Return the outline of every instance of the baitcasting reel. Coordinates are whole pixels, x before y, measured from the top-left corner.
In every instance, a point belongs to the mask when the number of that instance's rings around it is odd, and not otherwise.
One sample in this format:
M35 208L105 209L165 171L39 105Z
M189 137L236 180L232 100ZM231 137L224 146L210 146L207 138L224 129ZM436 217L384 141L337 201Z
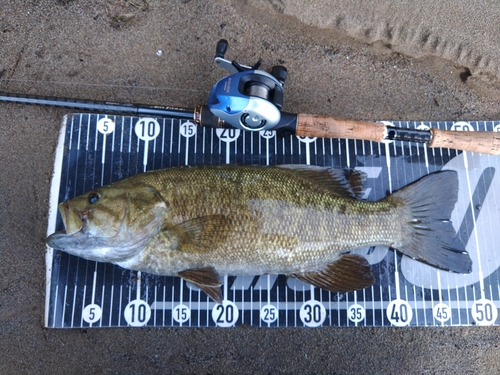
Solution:
M248 131L277 130L288 132L299 136L361 140L377 142L392 141L405 141L429 144L428 147L440 147L496 155L500 155L500 131L477 131L469 132L437 129L439 128L423 129L403 128L380 122L359 121L314 114L294 114L281 111L283 104L283 86L288 71L282 66L274 66L270 74L259 69L260 62L251 67L224 59L229 43L225 40L219 40L214 61L218 65L228 70L232 74L218 81L211 91L207 104L199 105L194 108L182 108L156 105L148 106L137 104L121 104L88 100L34 96L4 93L0 92L0 102L43 105L102 113L122 114L140 117L167 117L194 121L199 126L222 128L232 127Z
M273 66L271 74L258 69L261 64L261 60L251 67L224 59L229 43L223 39L218 42L214 62L227 70L232 74L218 81L211 90L208 101L208 107L213 114L230 125L243 130L256 131L275 129L281 120L281 109L283 105L283 87L287 72L286 68L282 66Z

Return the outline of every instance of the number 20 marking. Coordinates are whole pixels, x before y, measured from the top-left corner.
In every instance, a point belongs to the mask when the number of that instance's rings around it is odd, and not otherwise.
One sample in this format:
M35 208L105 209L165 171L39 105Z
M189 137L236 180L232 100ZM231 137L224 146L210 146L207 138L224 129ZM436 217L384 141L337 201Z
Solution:
M237 306L233 302L228 300L224 300L222 304L216 304L212 310L212 318L216 325L222 327L230 327L235 324L239 317L239 312Z

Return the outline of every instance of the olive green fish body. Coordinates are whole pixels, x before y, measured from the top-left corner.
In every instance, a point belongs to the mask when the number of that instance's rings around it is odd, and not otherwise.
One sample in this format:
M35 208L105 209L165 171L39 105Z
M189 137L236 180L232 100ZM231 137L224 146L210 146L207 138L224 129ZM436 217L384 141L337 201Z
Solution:
M331 290L355 290L370 285L373 281L368 263L360 256L343 254L355 248L374 245L386 245L437 267L458 272L469 272L471 266L468 254L457 240L449 218L457 197L458 184L455 173L451 171L433 174L377 202L362 201L355 198L364 181L358 172L347 174L338 170L305 166L258 167L254 166L201 166L173 168L143 173L98 189L61 205L60 209L67 229L66 234L54 234L48 238L49 245L88 259L113 262L125 268L161 275L178 275L198 285L217 301L218 275L286 274ZM443 194L442 184L446 179L454 188ZM126 249L120 257L120 248Z
M400 243L404 234L404 226L401 219L407 214L402 203L396 199L388 199L377 202L360 201L348 196L341 196L333 189L301 175L299 171L283 168L227 167L201 167L195 168L178 168L138 175L138 179L157 190L169 204L169 209L165 216L165 230L143 250L134 266L144 271L160 274L174 274L184 269L212 266L221 274L253 275L267 273L282 273L286 274L320 268L336 259L342 253L358 247L381 244L391 246ZM202 231L202 239L183 242L183 232ZM132 262L123 264L130 267ZM163 249L169 249L168 254Z

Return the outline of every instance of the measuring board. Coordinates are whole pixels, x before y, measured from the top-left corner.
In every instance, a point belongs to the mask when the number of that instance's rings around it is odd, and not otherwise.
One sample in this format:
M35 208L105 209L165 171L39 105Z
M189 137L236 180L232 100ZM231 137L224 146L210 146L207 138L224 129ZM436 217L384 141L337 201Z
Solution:
M446 149L431 149L419 144L396 141L381 144L365 141L306 138L272 131L246 132L235 129L200 128L190 121L169 119L141 118L87 114L74 114L64 117L57 151L51 192L48 234L64 229L57 207L58 203L100 186L144 171L183 165L222 164L256 165L307 164L340 168L353 168L367 173L362 199L377 200L427 174L443 169L456 170L459 177L459 198L452 215L452 221L473 262L473 273L464 275L446 272L415 261L384 246L357 249L353 252L366 256L376 280L374 285L359 291L346 293L329 292L283 275L269 275L250 277L223 276L223 303L218 305L192 285L177 277L167 277L126 270L114 265L89 261L47 247L47 283L45 325L50 327L187 326L195 327L247 325L264 327L373 326L409 326L476 325L499 324L500 286L500 157ZM500 122L394 122L396 127L453 129L467 131L500 130Z

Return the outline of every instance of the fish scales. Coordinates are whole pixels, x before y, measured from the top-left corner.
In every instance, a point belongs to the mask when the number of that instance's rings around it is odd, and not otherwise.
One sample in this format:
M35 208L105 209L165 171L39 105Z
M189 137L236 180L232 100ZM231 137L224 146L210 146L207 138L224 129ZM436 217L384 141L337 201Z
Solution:
M229 217L229 221L215 232L214 246L203 253L203 258L209 254L213 266L221 273L235 272L239 274L284 273L320 267L333 260L341 253L357 247L379 244L392 245L400 240L401 222L406 214L396 202L387 201L375 202L359 201L346 197L340 197L331 189L308 178L303 178L294 171L281 168L256 169L251 167L176 168L162 172L154 172L143 175L146 183L154 187L170 205L170 215L174 224L212 215L223 215Z
M368 262L362 256L344 253L359 247L378 245L390 246L409 256L443 269L455 272L471 272L471 259L457 238L449 218L458 196L458 182L456 173L449 171L432 174L375 203L354 198L361 190L363 179L358 172L306 166L286 166L269 167L247 166L214 166L180 167L142 173L94 190L59 205L66 231L49 236L48 245L88 259L111 262L126 268L160 275L179 276L199 286L216 300L220 300L220 275L285 274L330 290L341 291L356 290L372 284L373 279ZM444 182L451 186L445 193L441 187Z

